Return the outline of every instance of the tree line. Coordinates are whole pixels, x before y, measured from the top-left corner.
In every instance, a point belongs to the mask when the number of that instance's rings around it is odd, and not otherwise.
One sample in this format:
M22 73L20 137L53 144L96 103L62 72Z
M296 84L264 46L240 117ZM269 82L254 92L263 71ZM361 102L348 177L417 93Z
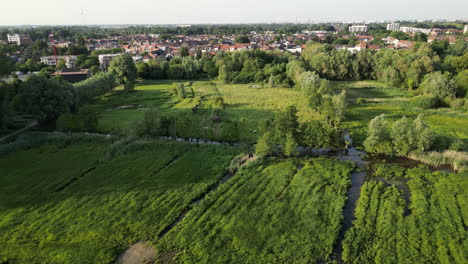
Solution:
M10 82L0 82L0 98L1 106L0 123L4 129L11 124L16 113L30 114L41 124L48 124L53 123L63 114L73 114L78 113L80 107L90 102L96 97L110 91L118 85L123 85L126 90L131 92L135 84L136 76L136 68L132 58L128 55L122 55L112 60L107 73L99 73L83 81L73 84L66 81L59 77L53 77L43 74L39 74L29 77L24 81L16 79ZM84 116L95 115L95 111L85 110L79 115Z

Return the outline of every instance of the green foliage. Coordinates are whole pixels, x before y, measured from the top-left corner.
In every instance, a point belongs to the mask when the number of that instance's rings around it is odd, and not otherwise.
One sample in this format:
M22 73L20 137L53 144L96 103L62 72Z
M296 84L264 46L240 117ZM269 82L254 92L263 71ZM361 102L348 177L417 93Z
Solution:
M296 156L298 153L297 149L298 147L299 146L294 137L291 133L288 133L283 147L283 152L286 157L289 157Z
M351 164L328 159L307 159L301 171L297 170L298 161L290 159L274 161L261 160L243 168L231 179L221 186L187 214L183 222L157 244L162 254L180 250L176 261L182 263L290 263L324 262L330 259L333 247L339 236L342 218L342 209L345 203L350 176L353 168Z
M21 84L19 104L18 107L23 111L32 114L36 120L42 123L54 122L59 116L62 113L70 112L75 106L75 94L72 85L66 82L52 79L47 79L43 77L35 76L31 76Z
M424 77L424 80L421 84L421 89L425 94L433 96L439 99L443 99L447 97L451 98L455 96L456 88L454 81L449 74L443 74L440 72L436 72L428 74Z
M117 84L114 75L110 73L99 73L87 79L77 83L73 84L76 95L76 101L78 105L83 105L92 101L96 96L104 94L111 91Z
M386 165L382 163L378 163L373 166L373 176L378 177L382 177L386 179L396 178L400 178L405 176L406 170L405 168L400 166L394 165Z
M392 144L390 138L390 131L388 127L388 123L385 118L384 114L378 116L371 120L368 126L368 136L363 144L367 152L372 153L384 153L389 154L393 153L393 149Z
M403 156L407 155L410 151L414 150L416 140L416 136L415 131L412 125L412 121L408 118L404 117L395 122L392 126L390 134L391 134L392 141L394 150L397 155Z
M465 70L460 72L455 76L455 84L457 89L456 92L457 97L468 97L468 69Z
M256 155L261 156L269 156L273 154L275 150L275 143L273 139L273 135L271 131L267 131L262 134L258 140L256 145L255 146L255 151Z
M367 151L371 153L378 153L387 154L395 153L400 156L406 156L411 152L417 152L421 153L430 149L434 140L434 135L432 131L424 121L422 115L420 115L413 121L405 116L395 122L390 128L388 123L385 118L385 115L380 115L371 120L368 129L368 136L363 144Z
M418 107L424 109L431 109L439 107L441 105L441 101L438 97L430 95L428 96L418 96L413 99L413 102L412 102L415 107Z
M68 113L62 114L57 120L56 124L56 128L61 131L77 131L96 132L98 124L98 116L97 112L95 108L91 106L85 106L79 109L78 114L74 114Z
M114 58L110 63L108 70L108 72L114 75L118 83L124 84L125 90L132 91L135 85L135 81L137 77L137 69L133 60L130 55L121 55Z
M308 71L303 73L302 73L300 77L300 82L301 90L302 90L304 94L308 95L310 94L317 93L319 89L320 85L320 77L317 73Z
M347 263L365 264L376 263L465 263L468 253L465 244L465 233L464 224L466 220L466 212L460 209L467 205L467 200L463 193L468 183L466 174L449 174L438 172L432 173L428 170L423 168L408 169L404 175L409 179L407 184L411 193L411 201L405 201L401 191L394 186L386 187L383 183L375 181L369 181L362 187L356 210L356 219L352 228L347 231L343 243L343 260ZM386 175L393 173L387 168L381 172Z
M248 37L249 36L237 36L235 39L235 43L250 43L250 41Z
M324 123L317 120L312 121L301 124L300 128L301 142L302 146L312 148L329 148L335 144L337 134L335 130L331 127Z
M178 97L182 99L188 98L187 97L187 93L185 89L185 87L183 83L179 83L177 86L176 92L176 95L180 96Z
M238 154L237 148L222 146L198 146L190 144L157 141L134 143L123 142L109 146L113 142L100 136L87 136L87 141L65 145L49 143L32 149L14 152L0 156L0 209L1 228L0 237L0 255L17 263L113 263L121 253L132 244L140 240L157 241L162 230L176 220L180 213L190 206L191 202L202 195L212 185L221 179L232 158ZM73 137L60 136L64 142L71 141ZM114 154L108 159L103 158L111 149Z
M189 56L189 52L188 47L184 46L182 46L181 48L180 46L179 52L179 56L184 57L185 57Z
M4 129L8 128L8 126L12 124L13 121L14 111L12 104L10 103L5 99L0 104L0 129Z

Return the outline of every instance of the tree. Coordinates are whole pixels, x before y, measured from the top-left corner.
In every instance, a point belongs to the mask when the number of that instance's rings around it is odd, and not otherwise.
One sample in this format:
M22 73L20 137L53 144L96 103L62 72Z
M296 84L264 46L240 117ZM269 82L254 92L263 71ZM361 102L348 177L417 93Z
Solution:
M468 69L458 73L455 78L456 88L457 88L456 93L457 96L460 97L468 97Z
M283 154L288 157L295 156L298 154L298 149L297 151L298 145L292 133L288 133L286 136L285 144L284 145L282 149L283 149Z
M321 148L330 147L333 142L334 132L333 128L323 123L318 120L312 120L312 121L304 123L300 126L301 136L301 144L306 147L313 148Z
M413 124L411 120L405 117L404 117L394 123L392 127L390 132L393 143L393 147L396 154L401 156L405 156L410 152L415 149L416 140L415 132Z
M432 131L424 121L422 115L418 115L418 116L413 122L414 131L416 139L415 146L416 150L419 152L423 152L429 149L430 149L434 139L434 136Z
M70 83L53 79L48 79L44 77L36 76L31 76L22 83L20 91L20 109L33 115L34 118L41 123L47 123L56 120L60 114L70 112L74 107L75 97L73 88Z
M332 101L335 111L334 121L335 125L339 124L344 120L347 106L346 97L346 91L342 90L340 94L332 96Z
M63 59L59 59L61 60L58 60L57 64L56 68L57 66L57 70L58 69L66 68L66 61Z
M318 91L320 87L320 81L321 81L320 77L317 73L308 71L305 72L300 75L300 84L302 92L306 94L310 94L314 93Z
M268 83L270 88L273 88L274 86L274 78L272 73L269 78L269 79Z
M429 73L424 77L424 81L421 84L421 89L424 94L432 95L440 99L443 99L447 97L455 97L456 88L455 83L448 73L444 74L438 71L438 72Z
M80 107L79 113L78 113L81 125L81 130L84 131L92 132L97 131L98 121L98 115L96 109L95 109L91 106L85 106L81 108Z
M108 70L111 73L115 75L116 79L120 84L124 84L124 88L128 91L132 91L134 87L137 74L137 69L133 60L132 57L126 54L127 55L122 55L118 56L111 61Z
M189 51L187 46L183 46L182 47L181 46L179 50L179 54L181 57L185 57L189 56Z
M363 143L364 146L367 152L372 153L384 153L389 154L393 153L393 149L392 144L390 140L390 135L388 127L388 123L385 118L384 113L372 119L369 124L368 129L368 136Z
M308 103L311 108L316 111L319 111L320 107L322 104L322 95L319 93L314 93L310 94Z
M295 106L288 106L285 110L277 114L274 121L275 131L275 141L281 144L285 139L288 134L292 134L296 140L297 139L298 129L299 125L297 115L297 110Z
M235 39L235 43L250 43L250 41L248 37L246 36L237 36Z
M271 132L272 131L266 131L258 140L256 145L255 146L255 151L256 155L263 156L268 156L273 154L275 145L273 140L273 136Z
M7 57L0 53L0 77L6 76L10 74L14 69L14 66L10 59L7 58Z

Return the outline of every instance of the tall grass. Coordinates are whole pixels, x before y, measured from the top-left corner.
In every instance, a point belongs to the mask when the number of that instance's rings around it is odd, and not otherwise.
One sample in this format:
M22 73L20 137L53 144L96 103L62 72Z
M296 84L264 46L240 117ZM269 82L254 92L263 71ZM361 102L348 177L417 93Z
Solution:
M455 171L462 171L468 169L468 152L455 151L451 150L447 150L443 152L437 152L435 151L418 154L414 153L409 155L409 158L415 160L428 164L428 165L438 167L447 165L452 167Z

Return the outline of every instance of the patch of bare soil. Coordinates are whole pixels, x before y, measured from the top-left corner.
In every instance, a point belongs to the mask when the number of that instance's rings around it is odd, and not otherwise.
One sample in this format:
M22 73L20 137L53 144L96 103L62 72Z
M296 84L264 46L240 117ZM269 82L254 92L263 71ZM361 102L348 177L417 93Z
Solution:
M157 257L156 249L144 241L141 241L134 244L122 253L117 260L116 264L141 264L154 263Z

